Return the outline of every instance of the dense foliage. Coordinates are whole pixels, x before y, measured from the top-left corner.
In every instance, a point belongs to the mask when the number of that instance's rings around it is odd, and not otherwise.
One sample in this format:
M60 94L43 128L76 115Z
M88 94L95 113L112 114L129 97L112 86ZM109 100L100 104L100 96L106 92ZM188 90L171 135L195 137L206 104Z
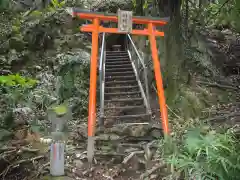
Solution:
M31 9L27 11L23 9L20 11L9 11L9 7L10 9L13 2L1 1L2 8L6 10L1 12L1 22L3 25L0 31L0 40L1 44L0 59L0 92L1 90L0 99L1 103L0 114L0 121L1 127L6 128L10 131L16 124L19 118L17 114L21 114L31 118L23 118L24 123L35 125L40 124L44 125L44 121L41 122L42 119L46 119L46 110L51 106L63 103L67 103L72 109L76 117L82 117L86 115L87 109L88 82L89 54L89 49L83 48L79 52L78 47L86 47L89 41L82 41L83 35L79 34L78 26L73 23L75 23L62 8L65 6L65 1L52 1L50 5L40 9ZM0 137L5 135L0 133Z
M161 152L164 159L169 165L171 170L171 174L167 178L177 178L181 177L185 179L195 179L199 180L206 179L219 179L223 180L232 179L238 179L240 176L240 161L238 157L239 151L239 145L238 141L235 136L230 130L226 133L218 133L213 130L205 130L203 133L203 128L195 128L188 131L183 137L180 141L174 140L168 141L164 143L161 147L166 150Z

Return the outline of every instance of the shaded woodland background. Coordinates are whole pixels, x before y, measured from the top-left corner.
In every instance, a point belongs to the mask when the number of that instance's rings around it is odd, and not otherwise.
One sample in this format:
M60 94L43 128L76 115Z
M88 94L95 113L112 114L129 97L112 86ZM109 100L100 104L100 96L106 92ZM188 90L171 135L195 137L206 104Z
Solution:
M161 138L157 140L157 150L153 158L159 165L154 177L148 173L150 179L204 179L238 180L240 176L239 139L240 105L239 93L240 83L239 69L240 51L239 37L240 29L240 0L217 0L213 1L203 0L194 1L190 0L104 0L100 1L80 0L67 0L63 1L53 0L0 0L0 120L0 178L11 179L17 177L21 179L36 179L47 172L43 171L47 166L45 161L39 161L34 167L30 167L36 154L32 155L29 144L38 152L39 146L33 143L46 136L49 126L47 111L50 107L60 104L67 104L72 108L73 118L68 124L71 133L76 131L76 124L86 121L88 106L89 67L91 48L91 38L89 34L79 32L79 26L86 23L84 20L74 19L66 13L65 8L73 6L98 11L116 13L118 8L133 11L135 15L159 17L169 16L170 20L168 26L162 28L166 33L165 37L157 39L163 75L171 129L171 137L165 139ZM149 43L146 37L133 37L135 42L148 66L149 86L152 90L151 100L154 116L159 117L159 108L156 103L155 84ZM44 159L44 155L38 159ZM144 173L149 172L143 169Z

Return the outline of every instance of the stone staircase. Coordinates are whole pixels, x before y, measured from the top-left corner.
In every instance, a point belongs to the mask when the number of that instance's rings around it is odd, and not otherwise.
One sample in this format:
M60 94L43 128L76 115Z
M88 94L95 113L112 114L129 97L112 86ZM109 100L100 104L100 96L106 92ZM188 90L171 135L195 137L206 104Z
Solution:
M104 117L105 125L110 125L128 123L149 123L152 115L148 113L146 108L144 104L144 100L141 93L129 56L127 51L106 51L105 76L104 112Z

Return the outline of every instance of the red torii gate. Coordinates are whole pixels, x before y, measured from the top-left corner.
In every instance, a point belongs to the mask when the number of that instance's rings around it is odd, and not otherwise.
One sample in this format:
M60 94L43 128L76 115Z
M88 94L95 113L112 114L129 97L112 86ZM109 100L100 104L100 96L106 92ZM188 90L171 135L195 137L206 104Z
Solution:
M88 136L89 138L88 143L88 148L94 147L94 140L92 140L95 134L96 120L96 95L97 83L98 47L98 39L99 33L115 33L122 34L122 32L118 32L118 28L107 28L100 25L100 22L103 21L118 22L118 17L115 15L106 14L95 12L90 12L75 8L72 8L72 16L77 16L82 19L92 20L92 24L81 26L80 30L84 32L92 32L92 50L91 55L90 78L89 103L88 122ZM137 17L136 16L131 19L134 24L140 24L145 25L148 27L142 30L133 29L131 34L136 35L144 35L149 36L152 54L156 83L157 87L157 91L161 113L162 123L164 134L169 134L168 118L167 109L165 101L164 90L159 58L158 57L158 53L156 40L156 36L164 36L164 32L162 32L155 30L155 26L162 26L167 24L167 18L161 18L155 19L157 18Z

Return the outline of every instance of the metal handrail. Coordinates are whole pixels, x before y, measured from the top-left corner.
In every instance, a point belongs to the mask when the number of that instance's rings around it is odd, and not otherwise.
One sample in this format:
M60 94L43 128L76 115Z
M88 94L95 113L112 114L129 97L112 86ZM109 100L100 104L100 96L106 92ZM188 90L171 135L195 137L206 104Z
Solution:
M99 68L100 84L100 115L99 124L102 125L104 124L104 99L105 83L105 62L106 58L104 57L106 57L105 46L105 33L103 33L102 40L101 48L101 52L99 64Z
M129 34L127 35L136 53L138 57L138 58L140 61L143 67L143 68L147 68L146 67L143 60L138 51L130 35Z
M142 83L141 83L138 71L138 69L135 64L131 54L131 51L129 50L129 46L127 43L128 47L128 52L130 59L132 63L132 67L133 67L136 78L138 82L138 84L140 88L141 93L144 100L144 103L146 107L147 111L147 113L151 114L151 110L149 100L150 100L149 93L148 81L147 74L147 68L143 60L143 59L139 53L130 35L128 34L127 36L132 45L134 50L137 55L138 59L143 67L144 79L145 87L146 92L144 91Z

